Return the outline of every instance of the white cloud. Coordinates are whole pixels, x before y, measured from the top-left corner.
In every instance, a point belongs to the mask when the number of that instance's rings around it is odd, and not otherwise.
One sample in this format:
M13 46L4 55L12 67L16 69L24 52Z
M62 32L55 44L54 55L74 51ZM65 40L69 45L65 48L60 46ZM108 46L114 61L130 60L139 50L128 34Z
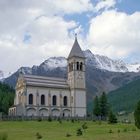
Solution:
M8 68L10 72L11 71L14 71L21 66L32 66L32 65L41 63L44 60L51 56L65 56L67 57L68 52L69 52L73 42L70 38L68 30L77 27L77 24L73 21L67 22L60 17L55 16L50 18L48 17L40 17L40 18L36 20L25 28L31 36L30 41L30 43L25 43L22 41L24 38L24 34L18 38L18 34L14 34L14 36L10 35L1 36L0 41L0 58L3 62L4 63L0 63L0 68L2 68L5 72Z
M100 0L95 7L94 10L97 12L103 9L107 10L108 9L114 7L116 3L116 0Z
M31 66L35 64L39 64L46 59L51 56L67 56L71 48L73 41L74 35L74 31L81 34L78 36L80 44L85 48L88 44L95 53L102 54L106 55L113 58L125 58L133 54L137 54L140 50L139 48L140 44L140 12L129 15L120 12L114 11L107 11L116 4L116 0L99 1L95 7L96 12L100 12L102 9L106 9L101 14L94 18L90 21L90 25L89 32L87 38L87 43L85 38L85 34L83 35L84 30L80 23L75 22L74 20L68 21L64 20L64 15L69 15L80 14L86 12L92 11L90 14L94 11L93 6L90 0L40 0L42 1L34 0L0 0L0 59L1 61L0 66L0 70L9 71L15 71L21 66Z
M133 54L138 54L139 51L140 53L140 25L139 27L140 19L140 12L137 12L131 15L128 15L124 13L115 11L116 10L112 10L110 11L106 11L104 12L100 15L94 18L90 21L90 27L88 37L88 41L90 46L92 46L91 48L93 51L94 52L99 54L106 55L112 58L116 58L120 59L121 58L126 59Z
M52 0L52 2L55 6L55 7L59 8L62 12L67 13L81 13L87 11L93 10L93 6L90 0Z
M40 0L42 1L34 0L0 0L0 60L2 61L0 64L0 70L9 71L15 71L21 66L31 66L35 64L39 64L50 56L67 56L71 48L73 41L71 38L71 33L69 33L70 30L74 30L78 28L81 29L83 28L80 25L74 21L65 21L63 16L67 14L73 14L78 13L80 14L87 11L92 10L92 3L88 0Z

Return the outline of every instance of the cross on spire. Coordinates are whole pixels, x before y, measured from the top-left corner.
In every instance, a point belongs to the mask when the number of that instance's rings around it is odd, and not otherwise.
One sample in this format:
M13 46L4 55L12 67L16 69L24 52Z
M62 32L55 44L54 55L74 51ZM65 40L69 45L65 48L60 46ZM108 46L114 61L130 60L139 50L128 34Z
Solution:
M77 33L75 33L75 39L77 39Z

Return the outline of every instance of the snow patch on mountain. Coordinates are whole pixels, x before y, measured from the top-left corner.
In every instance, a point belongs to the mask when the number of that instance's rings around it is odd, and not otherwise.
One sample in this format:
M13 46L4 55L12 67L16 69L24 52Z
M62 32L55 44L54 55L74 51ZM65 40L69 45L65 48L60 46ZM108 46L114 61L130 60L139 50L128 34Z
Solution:
M22 68L18 69L18 72L24 74L32 74L32 68L28 67L20 67Z
M0 70L0 81L2 81L6 78L12 75L12 72L8 72Z
M108 56L94 55L90 50L86 50L85 52L84 50L84 53L86 57L87 66L88 65L93 66L99 69L110 71L115 72L140 72L140 64L136 63L138 64L126 64L124 61L120 60L113 60L107 57Z
M127 64L127 69L128 67L129 72L140 72L140 64L136 63L134 64Z
M63 68L67 66L67 61L65 57L50 57L50 58L43 62L41 65L43 65L44 69L47 69L45 70L49 69L52 70L50 69L59 68L57 67Z

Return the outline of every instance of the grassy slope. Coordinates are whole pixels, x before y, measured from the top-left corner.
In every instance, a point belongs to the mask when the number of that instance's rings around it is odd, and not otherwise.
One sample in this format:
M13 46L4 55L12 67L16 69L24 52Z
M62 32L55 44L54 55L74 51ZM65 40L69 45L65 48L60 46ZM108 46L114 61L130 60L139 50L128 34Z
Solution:
M111 125L103 123L99 125L98 123L94 122L87 122L88 129L84 132L83 136L76 136L76 130L84 123L82 122L75 122L75 123L63 121L61 125L59 122L52 121L54 122L41 121L43 122L32 121L28 121L24 122L25 121L18 122L14 122L10 121L12 122L0 122L0 133L4 132L8 133L8 139L11 140L35 140L36 138L35 134L38 132L43 136L43 139L41 140L68 140L66 139L73 140L125 140L123 139L132 140L139 140L140 136L140 130L132 131L135 127L133 124L123 124ZM73 136L69 137L65 137L66 133L69 133ZM109 133L110 128L113 132L114 133ZM118 132L118 128L121 132L119 134ZM124 132L124 129L127 129L127 132Z
M125 86L118 89L109 93L108 96L108 100L111 105L113 109L113 110L118 111L120 111L125 110L129 112L134 111L135 106L136 104L140 99L140 79L135 81L134 81L126 85Z

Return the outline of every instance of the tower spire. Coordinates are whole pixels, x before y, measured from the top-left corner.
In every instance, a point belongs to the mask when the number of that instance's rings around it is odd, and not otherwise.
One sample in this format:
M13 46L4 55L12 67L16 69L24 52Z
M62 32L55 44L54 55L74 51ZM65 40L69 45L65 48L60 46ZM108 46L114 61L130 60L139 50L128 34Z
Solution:
M82 50L81 49L77 39L77 33L75 33L75 40L70 53L68 57L68 59L74 57L76 57L85 58L85 57Z

